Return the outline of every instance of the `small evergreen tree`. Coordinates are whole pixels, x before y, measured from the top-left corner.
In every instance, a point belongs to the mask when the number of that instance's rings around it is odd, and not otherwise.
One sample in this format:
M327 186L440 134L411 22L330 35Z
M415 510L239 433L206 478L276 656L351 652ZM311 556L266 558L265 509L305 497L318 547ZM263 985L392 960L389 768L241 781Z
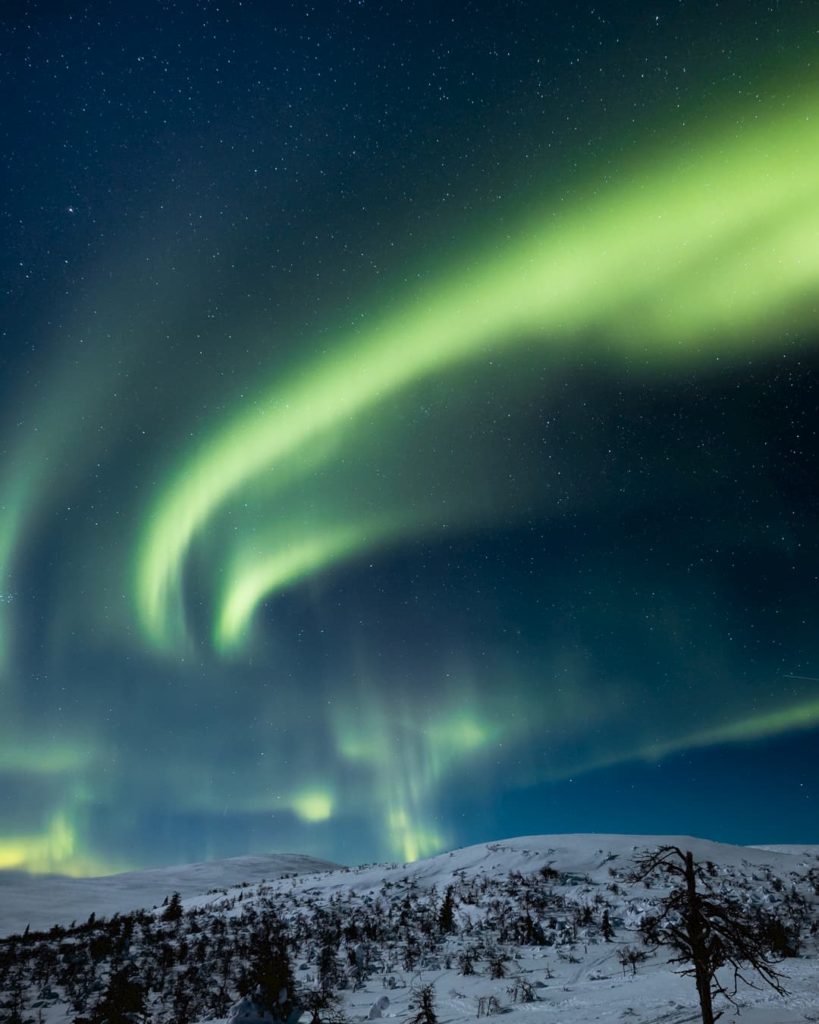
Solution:
M285 1021L294 1016L297 1006L293 972L287 942L283 929L278 921L270 922L253 937L249 951L249 966L240 983L239 990L241 995L249 995L261 1009L270 1013L278 1020Z
M337 958L337 946L331 941L326 939L321 948L318 959L318 973L319 987L323 993L328 994L334 991L340 980L340 971Z
M167 922L177 922L183 917L183 910L180 893L175 891L168 901L162 914L161 919Z
M443 934L452 934L455 930L454 907L455 909L454 892L453 888L451 885L446 888L438 919L439 930Z
M800 929L797 923L784 921L780 916L767 912L757 912L756 923L758 934L775 956L780 959L795 957L799 955L800 947Z
M414 995L410 1005L410 1010L415 1010L415 1014L409 1020L409 1024L437 1024L438 1019L434 1004L434 988L432 984L427 984L418 990Z
M420 947L414 936L409 936L405 945L402 960L402 964L405 970L410 972L414 971L420 959L421 953Z
M507 974L507 960L503 953L498 950L494 950L489 954L488 959L489 974L490 978L497 980L506 978Z
M464 976L471 976L475 974L474 959L473 953L469 950L463 950L458 956L458 965L459 973Z
M145 990L143 985L135 978L131 967L126 967L111 974L104 996L91 1013L92 1024L133 1024L145 1015Z

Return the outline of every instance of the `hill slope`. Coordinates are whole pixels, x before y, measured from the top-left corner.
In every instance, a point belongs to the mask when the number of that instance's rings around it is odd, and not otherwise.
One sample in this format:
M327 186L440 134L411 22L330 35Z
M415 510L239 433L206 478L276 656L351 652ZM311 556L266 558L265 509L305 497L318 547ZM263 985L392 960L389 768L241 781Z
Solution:
M175 891L186 897L200 896L214 889L224 889L246 882L254 883L288 874L301 874L337 868L335 864L300 855L280 854L267 856L249 856L92 878L71 878L63 876L36 876L14 871L0 871L0 936L21 932L29 925L32 930L48 929L55 924L67 926L73 921L84 922L92 911L99 917L156 906Z
M263 866L269 881L201 893L205 865L159 873L166 888L190 892L186 871L198 878L199 891L171 913L156 909L0 944L0 1004L21 1006L32 1022L41 1014L44 1024L69 1024L77 1015L93 1017L123 968L144 997L145 1019L160 1024L225 1019L241 993L252 988L249 967L257 956L270 957L271 935L284 934L301 1000L310 999L323 983L338 999L334 1014L347 1020L410 1019L419 987L432 984L439 1022L455 1024L502 1012L510 1024L588 1024L682 1024L699 1019L694 981L676 974L663 949L624 965L629 949L642 953L639 924L667 891L662 882L633 882L630 877L635 855L668 843L692 851L698 862L713 862L709 885L762 925L774 916L784 923L800 954L780 963L787 995L739 984L736 1009L723 1000L724 1020L760 1024L798 1024L819 1020L819 970L817 963L819 864L813 851L794 846L796 852L724 845L694 838L603 835L526 836L473 846L411 864L339 868L272 879L274 857ZM287 867L308 869L317 863L298 857ZM127 890L127 876L118 876L119 895ZM214 865L211 869L225 878L231 871ZM78 920L100 907L88 904ZM250 867L245 858L227 864Z

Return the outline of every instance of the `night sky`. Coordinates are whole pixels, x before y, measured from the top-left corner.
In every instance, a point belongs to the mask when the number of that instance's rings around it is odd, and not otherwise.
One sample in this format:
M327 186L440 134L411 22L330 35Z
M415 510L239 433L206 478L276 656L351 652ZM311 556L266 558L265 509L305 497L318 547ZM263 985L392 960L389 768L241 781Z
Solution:
M2 5L0 139L0 867L85 874L266 851L305 852L344 862L414 859L459 845L517 834L582 831L696 834L731 842L819 842L819 89L815 2L463 2L6 2Z

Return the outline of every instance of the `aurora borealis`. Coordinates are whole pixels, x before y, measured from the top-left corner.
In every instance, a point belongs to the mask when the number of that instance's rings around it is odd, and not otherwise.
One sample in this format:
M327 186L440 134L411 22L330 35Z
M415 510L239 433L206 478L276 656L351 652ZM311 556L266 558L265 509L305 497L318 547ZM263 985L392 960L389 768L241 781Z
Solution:
M7 86L21 102L6 113L2 446L0 459L0 867L85 873L278 849L344 860L412 859L466 842L528 832L603 831L698 833L735 842L819 841L812 799L819 785L818 537L816 403L819 368L819 82L810 6L680 4L663 14L641 3L582 10L567 6L474 4L446 16L432 6L155 4L131 13L103 3L75 16L36 3L4 16Z

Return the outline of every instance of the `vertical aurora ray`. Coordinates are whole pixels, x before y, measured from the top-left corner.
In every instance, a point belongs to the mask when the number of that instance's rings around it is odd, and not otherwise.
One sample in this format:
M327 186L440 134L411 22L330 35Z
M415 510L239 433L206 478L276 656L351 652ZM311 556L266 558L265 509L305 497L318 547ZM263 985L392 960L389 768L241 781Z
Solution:
M474 694L460 683L447 696L449 706L421 708L410 693L386 707L377 688L359 682L360 700L334 711L333 718L337 749L342 762L360 768L367 777L366 791L375 802L389 853L407 862L441 851L453 839L435 811L441 787L450 772L479 762L481 755L504 734L503 726L488 720ZM350 793L347 806L355 807L359 801Z
M692 28L627 4L619 14L640 36L578 72L561 71L566 36L508 39L515 61L486 60L504 26L478 13L456 37L448 15L440 28L451 89L446 105L414 85L415 66L380 68L356 28L354 52L344 31L378 22L370 7L338 10L339 30L302 75L289 66L295 40L316 38L295 9L264 11L300 32L263 33L246 12L221 12L232 31L199 38L201 19L184 16L160 35L137 7L127 17L142 28L113 52L106 34L94 65L63 60L94 39L83 18L26 18L17 39L37 42L20 63L20 103L5 112L32 167L7 161L5 274L12 299L3 325L0 490L0 868L85 874L288 849L342 861L413 858L527 828L561 831L581 773L601 773L572 825L596 830L620 765L641 776L650 808L678 757L687 788L702 752L729 769L771 742L800 748L805 800L816 796L818 574L815 403L819 368L819 95L803 16L762 17L773 28L794 20L793 49L780 33L737 69L751 13ZM522 22L559 28L562 14L524 3ZM434 25L417 34L401 4L392 12L425 54ZM792 790L787 767L764 765L757 781L777 775L783 797ZM315 89L339 55L339 89ZM151 61L167 46L160 95ZM654 54L662 81L652 90L645 56Z
M277 476L298 465L303 450L418 382L488 354L540 339L545 351L565 349L587 333L607 338L614 358L653 362L708 362L720 354L747 353L750 324L757 344L777 345L778 332L816 322L811 294L819 278L819 256L814 243L819 227L819 142L809 127L818 102L811 92L783 113L770 113L749 125L732 125L657 161L653 171L611 187L565 216L542 215L516 239L481 260L469 254L470 270L457 270L400 304L360 335L340 337L323 357L256 401L251 412L233 419L183 463L150 512L136 563L135 604L147 640L161 650L183 645L186 632L181 583L187 549L222 507L261 473L267 477L274 509ZM255 600L353 552L357 542L342 524L331 524L325 538L300 537L290 551L270 551L267 574L255 568L229 584L216 633L218 643L237 635Z

